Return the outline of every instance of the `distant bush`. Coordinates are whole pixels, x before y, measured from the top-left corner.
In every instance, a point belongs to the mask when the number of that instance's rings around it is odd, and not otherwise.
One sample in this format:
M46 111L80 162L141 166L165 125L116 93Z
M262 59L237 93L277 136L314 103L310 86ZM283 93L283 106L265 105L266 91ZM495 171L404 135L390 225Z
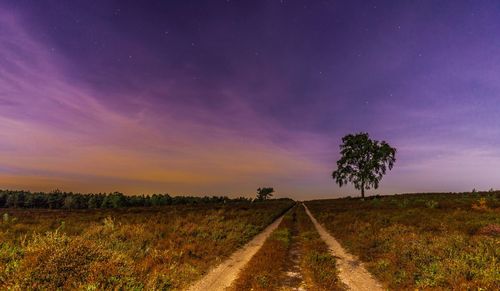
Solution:
M489 209L486 198L482 197L476 203L472 204L472 209L481 211L485 211Z
M404 199L400 199L396 200L396 203L399 208L407 208L410 203L410 200L405 198Z
M438 202L434 200L426 200L425 203L426 207L429 208L433 209L438 207L439 206L439 202Z
M370 202L373 206L377 207L381 205L382 205L382 199L378 198L373 198L375 199L371 199Z

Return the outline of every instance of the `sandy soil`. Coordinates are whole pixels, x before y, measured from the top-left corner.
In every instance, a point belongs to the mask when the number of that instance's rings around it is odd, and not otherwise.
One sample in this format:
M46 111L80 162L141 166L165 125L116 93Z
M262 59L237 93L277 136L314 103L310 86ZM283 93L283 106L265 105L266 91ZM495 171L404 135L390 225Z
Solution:
M312 215L307 207L303 204L306 211L316 228L321 237L329 247L331 252L337 259L337 264L339 272L339 277L344 284L346 284L349 289L354 290L367 290L371 291L380 290L384 290L381 284L371 276L371 274L367 271L359 260L354 256L346 252L334 237L329 234L317 221Z
M204 277L189 288L190 291L211 291L224 290L231 285L232 282L237 278L238 274L262 246L271 233L276 229L283 218L284 214L261 232L261 233L257 235L241 249L232 254L231 257L212 270Z

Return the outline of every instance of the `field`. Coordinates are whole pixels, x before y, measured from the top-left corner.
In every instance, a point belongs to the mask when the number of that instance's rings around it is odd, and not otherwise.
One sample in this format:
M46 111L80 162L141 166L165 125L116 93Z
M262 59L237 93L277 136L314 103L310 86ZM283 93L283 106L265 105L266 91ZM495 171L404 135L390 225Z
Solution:
M360 258L371 273L391 290L440 289L467 290L500 290L500 193L490 193L402 195L379 197L371 197L365 200L351 198L309 201L305 203L314 215L347 250Z
M41 289L117 290L183 290L208 273L284 213L280 225L276 222L253 256L248 258L242 270L229 286L231 290L288 290L303 287L307 290L345 290L347 286L341 281L352 272L337 267L346 260L343 255L330 253L331 244L325 243L300 203L289 200L276 200L255 202L243 201L223 202L189 205L168 205L153 207L133 207L89 209L46 209L0 208L0 289L22 290ZM420 194L370 197L365 199L351 198L309 201L305 203L316 218L341 244L346 250L360 259L368 271L389 290L441 289L464 290L499 290L500 282L500 192L459 194Z
M83 289L90 290L113 289L180 289L199 278L211 267L221 261L249 240L266 226L292 206L293 202L287 200L253 203L210 204L203 205L84 210L15 209L0 209L0 289Z

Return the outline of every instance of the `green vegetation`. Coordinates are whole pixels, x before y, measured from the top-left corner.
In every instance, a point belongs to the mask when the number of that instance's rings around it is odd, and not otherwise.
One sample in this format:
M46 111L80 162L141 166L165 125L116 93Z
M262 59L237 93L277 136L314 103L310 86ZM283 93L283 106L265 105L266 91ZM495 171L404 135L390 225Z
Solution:
M78 289L91 290L114 289L141 289L154 290L177 289L185 287L191 282L199 278L212 266L223 260L294 204L289 200L250 203L213 204L111 209L85 210L15 209L0 209L0 289L30 290L35 289Z
M309 201L307 205L321 223L351 252L365 262L368 269L391 289L400 290L428 289L479 290L500 290L500 192L486 193L399 195L393 196L371 197L367 200L347 198L342 199Z

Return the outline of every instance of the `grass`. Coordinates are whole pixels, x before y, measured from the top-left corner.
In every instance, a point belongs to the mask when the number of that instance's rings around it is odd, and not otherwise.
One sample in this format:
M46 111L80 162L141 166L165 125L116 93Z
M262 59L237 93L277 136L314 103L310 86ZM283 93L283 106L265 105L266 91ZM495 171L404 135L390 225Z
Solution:
M386 196L371 198L366 200L345 198L332 200L311 201L306 204L321 223L352 253L358 256L372 273L390 289L405 290L423 289L484 290L500 290L500 193L474 193L472 194L431 194Z
M142 208L67 210L33 209L0 209L0 289L20 290L45 289L75 289L94 290L109 289L158 290L183 289L231 254L293 205L292 201L270 201L261 203L248 203L169 206ZM371 197L364 200L351 198L305 202L317 218L343 245L347 250L360 258L372 274L391 290L437 289L470 290L500 290L500 193L402 195ZM233 290L278 290L282 285L291 262L291 249L300 251L299 261L302 277L310 290L340 290L344 288L338 277L335 258L331 255L302 207L296 206L287 215L246 267L232 286Z
M287 213L276 230L274 230L257 253L252 258L240 273L238 278L233 283L229 290L277 290L283 279L283 273L285 269L288 256L288 252L291 245L293 224L292 216L292 212L295 211L296 206L291 212Z
M239 276L230 288L233 290L282 290L286 275L287 268L292 263L290 254L293 244L297 246L300 253L300 269L308 290L344 290L343 286L338 277L338 271L336 268L336 260L330 253L327 246L322 240L313 225L302 206L296 205L284 218L278 227L266 241L262 247L241 272Z
M338 276L338 271L336 265L336 260L330 252L327 245L321 238L319 234L316 230L312 222L307 215L303 207L298 207L297 212L297 218L299 233L299 240L301 247L302 254L301 265L304 275L305 281L310 290L345 290L345 288Z
M131 208L111 210L50 210L0 209L0 289L26 290L37 289L83 289L90 290L113 289L158 290L181 289L200 277L211 267L224 259L259 232L293 204L289 201L271 201L266 203L187 206L168 206L152 208Z

